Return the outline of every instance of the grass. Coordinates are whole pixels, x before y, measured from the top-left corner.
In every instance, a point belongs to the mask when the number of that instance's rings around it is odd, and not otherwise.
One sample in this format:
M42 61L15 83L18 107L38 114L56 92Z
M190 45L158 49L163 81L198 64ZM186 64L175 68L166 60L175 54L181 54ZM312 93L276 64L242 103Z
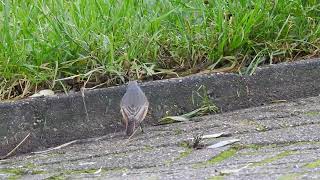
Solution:
M192 94L192 104L199 108L184 114L177 116L166 116L160 119L159 119L158 123L161 124L169 124L179 122L189 121L190 119L191 118L199 116L203 116L209 114L216 113L220 110L219 109L212 101L209 96L207 90L205 86L201 85L198 89L197 91L193 91Z
M40 89L52 89L56 91L67 91L71 89L77 90L82 87L99 87L120 84L129 79L138 79L145 80L167 78L177 76L182 76L207 70L236 72L242 74L252 74L258 65L290 61L305 57L314 57L319 55L320 35L320 5L317 0L294 0L286 1L276 0L272 1L264 0L217 0L213 1L183 0L165 0L161 1L151 0L96 0L92 1L80 0L67 1L59 0L0 0L0 100L21 98L31 94Z

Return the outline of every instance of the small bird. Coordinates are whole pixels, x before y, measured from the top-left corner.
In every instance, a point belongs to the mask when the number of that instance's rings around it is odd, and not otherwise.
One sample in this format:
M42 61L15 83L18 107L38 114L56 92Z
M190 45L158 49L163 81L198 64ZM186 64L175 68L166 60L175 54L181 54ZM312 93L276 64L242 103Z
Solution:
M144 119L145 118L148 111L149 103L144 93L139 86L137 82L138 81L129 81L128 85L127 90L122 99L120 105L120 110L123 117L123 124L125 125L126 131L127 136L131 136L138 125L141 127L143 133L143 129L141 123Z

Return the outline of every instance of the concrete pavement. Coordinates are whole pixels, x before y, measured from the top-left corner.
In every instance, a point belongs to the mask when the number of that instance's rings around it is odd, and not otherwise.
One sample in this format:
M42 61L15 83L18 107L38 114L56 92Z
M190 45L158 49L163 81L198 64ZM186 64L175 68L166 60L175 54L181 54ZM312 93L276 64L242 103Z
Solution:
M276 103L270 105L245 109L219 114L193 118L191 121L158 126L146 127L145 133L137 132L129 142L121 133L112 133L100 139L83 140L59 149L35 154L27 154L0 161L0 179L97 179L320 179L320 96L286 102ZM200 149L189 148L188 144L193 144L189 139L199 134L213 134L223 132L229 135L217 138L204 139L201 143L204 147ZM208 149L207 146L225 140L237 138L239 142L215 149Z

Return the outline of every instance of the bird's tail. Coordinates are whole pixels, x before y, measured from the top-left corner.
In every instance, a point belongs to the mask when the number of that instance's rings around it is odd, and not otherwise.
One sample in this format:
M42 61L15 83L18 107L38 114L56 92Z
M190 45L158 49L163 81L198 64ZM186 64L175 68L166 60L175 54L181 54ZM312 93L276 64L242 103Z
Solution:
M136 123L135 121L129 121L127 127L126 132L127 136L131 136L133 133L135 129Z

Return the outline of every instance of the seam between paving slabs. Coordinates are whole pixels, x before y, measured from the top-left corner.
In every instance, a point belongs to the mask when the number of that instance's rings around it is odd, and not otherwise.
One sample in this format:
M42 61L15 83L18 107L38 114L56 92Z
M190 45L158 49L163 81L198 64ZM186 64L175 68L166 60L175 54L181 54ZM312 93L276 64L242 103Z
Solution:
M149 151L156 148L170 147L171 146L182 147L182 146L176 143L168 143L170 144L165 144L158 146L144 146L139 148L128 150L115 152L111 152L102 154L96 154L85 157L83 157L72 159L67 160L70 162L87 159L88 158L96 158L108 156L112 155L116 155L125 154L131 152L137 152L142 150L143 151ZM61 161L56 161L47 163L43 163L40 165L58 164L63 162L65 161L59 160ZM53 152L49 152L47 155L55 154L55 151L51 151ZM182 153L186 153L184 150ZM184 156L186 156L185 154ZM182 156L181 158L183 158Z
M267 147L269 147L274 148L278 146L276 144L273 144L269 145L253 145L245 146L239 145L232 145L230 149L226 150L206 161L198 163L195 163L193 167L195 168L199 168L204 166L218 164L218 163L230 158L237 154L239 155L242 154L241 151L243 149L259 149ZM279 153L273 156L260 161L261 162L254 162L249 166L253 167L262 166L269 163L279 160L288 156L291 155L299 153L299 151L297 150L287 150ZM314 166L320 166L320 159L319 161L316 161L313 163L308 163ZM292 143L294 144L298 144L302 142L297 142L299 143ZM286 146L292 145L288 143Z
M290 155L296 154L299 153L295 151L291 151L287 150L289 151L284 151L280 153L279 153L274 156L267 158L266 158L259 162L253 163L251 166L255 167L260 166L262 166L273 162L281 159L286 157Z
M209 160L193 164L192 167L196 169L208 166L215 165L223 161L232 157L237 154L238 150L237 148L232 147L228 149L209 159Z

